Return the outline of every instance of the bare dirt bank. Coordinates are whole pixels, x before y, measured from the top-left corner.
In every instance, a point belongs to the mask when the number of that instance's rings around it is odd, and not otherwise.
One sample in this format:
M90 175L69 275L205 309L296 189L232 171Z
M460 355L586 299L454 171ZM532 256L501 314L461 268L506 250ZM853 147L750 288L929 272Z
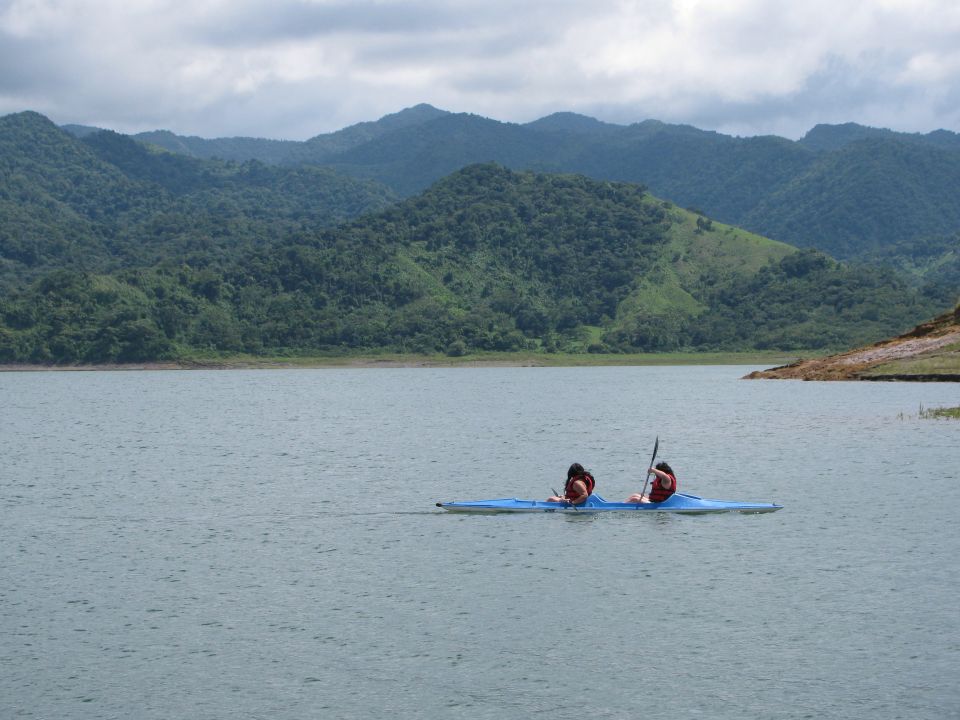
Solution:
M869 346L822 358L797 361L787 365L750 373L746 379L856 380L941 381L960 381L960 306L927 323L922 324L905 334Z

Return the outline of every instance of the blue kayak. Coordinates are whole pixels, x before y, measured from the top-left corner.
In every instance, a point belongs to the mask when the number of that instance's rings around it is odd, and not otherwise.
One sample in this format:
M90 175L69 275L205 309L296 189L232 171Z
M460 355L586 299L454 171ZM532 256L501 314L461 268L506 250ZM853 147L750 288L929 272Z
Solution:
M776 511L783 506L776 504L714 500L677 492L661 503L639 503L609 502L594 493L582 504L574 506L569 503L528 500L509 498L473 501L437 502L436 506L451 512L500 513L542 512L553 513L591 513L617 511L637 513L662 512L697 514L723 512L761 513Z

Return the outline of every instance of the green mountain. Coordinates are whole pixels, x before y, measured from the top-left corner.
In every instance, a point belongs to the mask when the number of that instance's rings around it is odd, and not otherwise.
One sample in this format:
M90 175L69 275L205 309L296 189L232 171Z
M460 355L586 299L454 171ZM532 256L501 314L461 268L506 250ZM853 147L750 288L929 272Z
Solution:
M864 258L910 239L960 230L960 152L943 150L928 144L874 138L853 142L836 151L820 155L802 171L769 193L742 217L743 225L758 228L765 234L805 247L820 247L840 258Z
M960 151L928 142L919 142L893 134L847 142L834 150L817 152L800 143L776 137L737 138L650 121L615 130L580 124L552 124L549 131L538 125L519 126L468 116L451 115L380 138L331 158L328 162L342 172L385 183L404 196L420 191L437 179L471 162L495 161L511 168L584 174L588 177L644 184L655 194L685 207L696 207L712 217L802 247L815 247L841 259L866 258L881 248L920 236L951 233L960 228Z
M819 152L840 150L852 143L864 140L891 140L907 142L945 149L960 149L960 134L942 130L938 130L927 134L894 132L888 129L874 128L853 123L846 123L838 125L819 124L814 127L798 142L806 148Z
M254 160L273 165L295 162L304 148L301 142L242 137L208 139L195 136L179 136L165 129L139 133L133 136L138 141L175 153L198 159L215 159L242 162Z
M635 185L591 180L582 176L513 172L496 164L470 165L403 202L336 227L322 227L317 221L292 223L286 209L259 204L261 216L224 214L238 222L220 222L218 182L232 189L243 166L224 166L225 179L212 172L207 195L192 187L184 197L210 199L218 240L193 246L186 256L178 232L165 232L168 224L188 233L197 219L175 201L154 225L141 225L129 241L152 246L156 256L142 255L145 263L93 270L67 259L23 289L0 294L0 361L61 363L152 360L210 353L298 354L379 350L460 354L476 350L586 351L609 352L687 349L811 348L848 346L898 332L940 309L890 272L840 264L815 251L800 251L657 200ZM117 137L97 135L110 149L68 145L99 171L110 170L120 189L146 183L164 199L164 178L173 188L188 185L163 164L132 179L122 169L133 160ZM271 237L250 239L242 219L273 230ZM248 172L271 172L261 164Z
M799 142L776 137L741 138L650 120L623 127L572 113L558 113L524 125L498 122L472 115L448 113L429 106L418 106L371 123L364 123L302 143L270 145L271 141L204 141L207 155L290 164L324 164L357 178L382 182L404 197L416 194L448 174L473 163L496 162L512 169L579 173L595 179L638 183L682 206L697 208L710 216L801 247L815 247L838 258L868 260L888 247L931 235L950 235L960 229L960 135L942 129L925 135L896 132L853 124L816 126ZM152 139L177 152L198 153L195 140L166 140ZM235 143L229 150L218 143Z
M258 162L232 163L199 160L151 149L123 135L105 131L88 133L80 140L34 112L0 117L0 286L21 284L47 270L66 267L97 272L126 267L150 265L173 256L190 261L197 256L205 262L211 255L231 255L243 247L260 245L279 235L310 227L333 225L389 204L396 198L385 187L343 176L328 168L305 166L292 168L268 166Z
M421 124L449 113L425 104L421 104L384 117L376 121L358 123L333 133L321 134L302 142L243 137L208 139L192 136L184 137L165 130L140 133L133 136L136 140L163 148L169 151L197 158L241 161L256 160L269 164L280 164L323 163L332 156L376 139L386 134ZM82 136L90 131L80 126L70 126L70 131Z
M515 169L562 171L561 165L544 159L553 157L564 141L551 133L538 132L519 125L503 123L468 114L447 114L427 122L402 128L329 158L328 164L339 171L360 178L382 182L405 197L422 191L438 180L468 165L493 162Z
M558 112L524 125L524 127L538 131L545 132L586 134L590 135L604 133L613 133L619 131L623 126L603 122L591 117L571 112Z

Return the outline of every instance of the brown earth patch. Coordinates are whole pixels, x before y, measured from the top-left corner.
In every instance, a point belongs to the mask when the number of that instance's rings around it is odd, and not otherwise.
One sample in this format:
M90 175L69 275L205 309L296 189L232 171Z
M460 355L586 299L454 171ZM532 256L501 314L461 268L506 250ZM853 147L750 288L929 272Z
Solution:
M960 306L955 309L900 336L861 348L823 358L803 360L783 366L751 373L745 377L751 379L853 380L915 380L920 381L941 380L956 381L958 375L950 373L921 373L899 372L887 375L880 373L867 376L866 372L885 364L897 361L936 357L940 354L950 354L947 348L960 344Z

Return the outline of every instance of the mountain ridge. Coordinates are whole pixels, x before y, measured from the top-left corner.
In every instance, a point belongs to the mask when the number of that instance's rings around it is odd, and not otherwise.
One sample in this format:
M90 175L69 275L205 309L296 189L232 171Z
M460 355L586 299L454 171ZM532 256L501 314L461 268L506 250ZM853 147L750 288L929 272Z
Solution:
M590 128L618 129L656 126L683 129L737 139L747 139L755 137L775 137L807 146L811 149L832 149L864 138L889 137L938 145L960 146L960 133L942 128L935 129L925 133L901 131L865 125L855 122L833 123L818 123L796 141L770 133L742 136L727 135L718 131L706 130L685 123L669 123L653 118L649 118L628 123L613 123L574 111L556 111L540 118L522 123L493 120L505 124L515 124L533 128L538 126L551 129ZM131 134L137 138L155 132L207 141L243 139L282 143L308 143L356 129L377 126L386 129L414 124L448 114L471 115L475 113L442 110L428 103L420 103L382 116L376 120L357 122L340 129L312 136L306 140L300 141L264 136L185 136L166 129L161 129ZM72 134L79 135L110 129L74 123L59 126Z
M256 242L273 230L301 226L306 220L320 225L332 224L388 204L396 198L383 186L363 182L320 167L285 168L258 163L232 164L198 159L154 149L111 131L92 132L81 139L65 132L39 113L25 113L0 117L0 286L25 284L47 270L68 266L94 271L151 262L155 249L170 241L177 242L187 258L198 247L231 252L230 242ZM208 201L213 192L221 203L215 208ZM237 224L232 234L223 232L232 222Z
M305 214L325 192L320 168L287 169L203 161L151 150L115 133L97 133L81 141L34 119L46 139L27 133L31 148L12 157L36 163L32 146L51 142L47 165L35 164L30 173L54 183L43 197L86 211L89 222L101 221L106 252L124 252L123 261L91 267L91 256L52 255L29 285L0 294L0 361L41 363L140 362L215 353L288 354L378 351L461 354L472 352L507 351L623 353L641 351L829 348L875 337L928 313L933 304L890 273L844 266L817 252L797 249L715 221L652 196L638 185L594 180L578 175L517 172L496 164L471 165L445 177L420 194L333 226ZM117 193L76 195L76 186L59 184L58 145L68 157L85 157L91 169L117 178ZM0 175L0 197L22 175ZM3 220L0 248L15 240ZM0 214L19 205L0 203Z
M402 196L414 195L451 172L472 163L494 161L516 170L580 173L595 179L638 183L649 187L653 193L686 207L694 207L717 219L802 247L815 247L841 259L869 261L889 246L934 235L948 238L958 230L960 134L941 129L925 134L900 132L850 123L814 126L800 141L768 135L740 137L650 119L620 126L575 113L555 113L528 123L505 123L469 113L452 113L424 104L302 142L238 139L201 141L164 135L151 138L171 151L284 165L326 164L347 175L383 183ZM843 171L848 166L860 168L857 174ZM867 217L874 207L884 216Z
M0 357L48 362L141 360L201 352L343 352L369 349L460 354L468 351L610 352L759 349L800 350L840 348L900 331L956 299L951 264L937 264L939 254L952 247L932 237L919 265L942 269L940 294L919 293L891 270L844 265L815 250L798 250L661 198L637 184L594 179L582 174L513 170L501 163L470 164L446 175L418 194L398 199L383 186L338 173L335 166L276 166L189 158L105 130L76 138L37 113L0 117ZM470 160L462 142L444 145L452 154L418 155L430 138L483 138L472 146L479 156L526 153L531 165L543 147L577 153L568 133L548 133L468 115L445 114L413 122L374 141L403 138L408 154L385 168L399 174L416 162L436 173ZM766 137L740 141L706 133L709 144L720 148L756 183L773 183L755 152L777 153L786 140ZM660 134L684 143L657 122L630 130L664 152L665 167L674 148ZM338 157L373 167L382 156L366 142ZM692 156L689 163L701 174L719 173L723 163ZM910 158L916 147L898 144ZM813 153L794 147L800 160ZM681 134L701 137L692 127Z

